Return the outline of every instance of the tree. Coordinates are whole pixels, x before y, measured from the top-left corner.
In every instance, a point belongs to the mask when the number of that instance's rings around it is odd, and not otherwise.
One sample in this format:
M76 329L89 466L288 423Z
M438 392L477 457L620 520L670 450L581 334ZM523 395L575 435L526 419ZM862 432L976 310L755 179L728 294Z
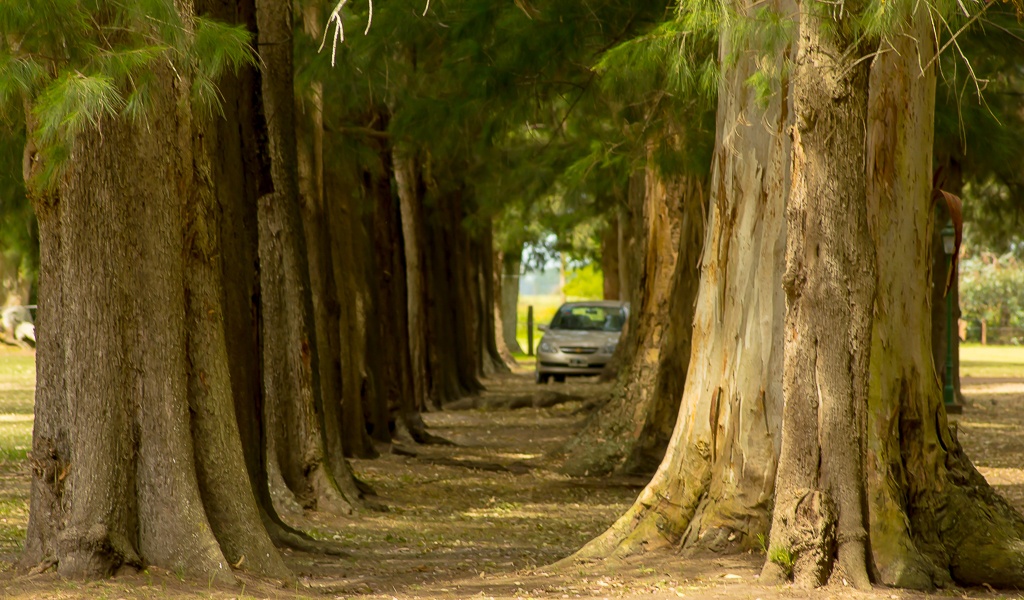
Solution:
M799 2L799 40L791 87L795 122L792 132L792 180L787 208L786 297L783 391L783 425L770 544L795 554L792 566L768 559L762 574L768 582L793 577L798 584L824 585L832 573L834 562L857 589L870 588L866 562L865 468L863 463L872 317L876 281L874 248L868 232L864 126L868 104L868 41L860 41L851 24L864 6L850 3L830 19L823 4Z
M719 53L723 70L719 86L716 137L711 166L710 201L693 326L692 349L678 416L668 449L655 475L628 511L609 530L580 550L574 558L587 559L629 555L664 547L702 548L717 551L756 547L757 536L767 533L777 460L782 401L782 329L785 303L780 284L784 265L786 174L789 165L788 138L782 133L789 124L788 107L781 93L765 97L746 83L766 64L781 73L785 58L791 56L789 19L794 5L782 2L766 4L741 2L728 5L739 17L720 21ZM775 83L777 91L788 85L784 78Z
M622 363L611 399L589 419L584 429L567 445L568 457L562 469L575 474L603 474L613 470L629 473L651 473L661 460L671 437L671 421L678 412L690 353L694 303L698 286L697 266L702 246L706 211L709 124L708 93L700 85L713 75L715 31L698 30L699 24L683 12L649 32L612 50L600 63L607 79L624 79L603 84L608 88L655 90L638 94L647 101L637 120L645 124L638 143L644 155L642 171L636 175L631 193L638 200L637 225L634 288L630 291L631 315L627 338L618 352ZM623 96L621 104L628 107L640 104ZM679 47L688 48L684 59L677 58ZM623 125L626 131L639 124ZM664 97L671 90L674 101ZM640 75L645 68L652 73Z
M784 376L778 364L755 382L775 394L754 393L758 405L743 410L763 432L747 429L740 443L722 449L718 431L707 432L703 415L711 414L710 427L722 422L721 383L743 383L743 378L712 381L714 404L696 404L694 387L707 389L703 375L724 360L696 360L719 342L742 336L702 337L703 309L716 277L739 268L704 270L695 328L694 354L674 439L657 474L627 514L577 555L583 557L622 555L665 544L722 549L750 542L753 534L765 534L774 489L773 523L763 575L766 581L795 577L798 583L817 585L837 573L863 587L870 579L887 584L925 588L950 582L1020 585L1022 518L989 488L964 455L946 422L937 383L925 374L931 372L928 315L931 239L934 223L930 169L933 75L919 76L935 52L926 15L907 6L868 26L890 33L871 66L870 79L854 65L821 71L808 68L818 60L850 60L867 49L841 45L821 57L822 35L847 36L842 27L807 29L826 12L801 11L801 54L793 70L794 130L791 194L804 194L788 205L787 247L789 308L785 343L780 333L782 304L760 319L774 353L753 353L759 360L786 355ZM846 180L843 193L808 194L808 184L823 185L822 174L850 159ZM722 196L714 196L707 250L714 249L720 227L716 219ZM741 156L748 148L738 142L740 126L718 131ZM766 160L740 163L761 173L782 162L778 152ZM817 212L841 194L854 194L837 214ZM734 503L727 511L716 505L717 488L737 486L726 498ZM776 445L782 388L787 396L780 451ZM841 223L850 228L845 236L822 235L822 227ZM821 325L824 320L847 332L838 344ZM850 278L825 299L815 295L844 277ZM714 311L712 323L728 322L729 311ZM782 272L765 270L771 290ZM793 395L808 380L818 384L801 395ZM851 100L856 104L837 115L831 110ZM834 315L835 300L844 298L842 315ZM723 463L735 476L711 469ZM778 251L783 229L777 228L774 247ZM835 366L824 367L827 356L838 357ZM834 268L854 259L857 268ZM727 25L722 47L732 39ZM735 75L727 71L723 91ZM819 341L808 353L808 337ZM754 472L748 465L769 465ZM821 269L826 257L833 269ZM732 223L745 223L741 212Z
M262 81L264 105L266 109L273 191L262 196L259 201L261 320L264 387L270 435L267 440L269 454L275 458L284 482L302 507L343 514L351 513L359 498L350 470L344 462L327 463L325 455L326 438L310 280L306 238L300 213L293 80L293 26L291 5L268 1L256 3L261 55L267 73Z
M40 295L39 391L37 395L31 514L24 562L56 565L60 574L95 576L151 564L209 579L233 580L228 564L247 554L255 559L248 568L279 577L290 577L262 529L252 531L248 522L259 514L245 469L224 368L225 347L219 324L219 268L210 259L215 237L206 149L196 136L190 102L230 60L243 61L247 51L245 32L195 18L187 6L153 1L113 13L91 14L86 7L38 5L3 14L6 22L24 34L18 49L3 47L8 60L4 75L15 80L26 104L29 139L25 149L25 176L40 223L43 278ZM63 60L42 71L36 62L51 42L42 20L56 17L62 22ZM91 36L116 22L134 33L111 40ZM222 48L221 58L207 63L196 53L209 43ZM203 331L186 331L186 322L203 325ZM189 253L179 251L187 238Z

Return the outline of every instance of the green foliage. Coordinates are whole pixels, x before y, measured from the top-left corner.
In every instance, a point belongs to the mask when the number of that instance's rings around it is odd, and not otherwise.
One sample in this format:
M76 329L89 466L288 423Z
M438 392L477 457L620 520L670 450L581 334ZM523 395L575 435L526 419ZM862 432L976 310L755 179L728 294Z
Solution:
M22 172L22 150L24 146L25 134L23 121L10 115L5 115L0 108L0 139L4 140L0 145L0 227L0 277L7 275L29 283L33 292L38 275L39 254L37 228L32 208L26 196ZM5 301L0 292L0 306ZM31 295L24 301L33 302ZM5 264L8 272L3 274ZM16 273L10 273L12 266Z
M935 135L935 156L944 180L941 184L954 193L962 193L964 200L964 214L972 244L1001 254L1021 247L1024 204L1019 200L1024 194L1024 154L1020 150L1024 145L1024 113L1020 109L1020 99L1024 91L1024 27L1018 19L1015 8L1006 4L991 3L981 18L956 39L955 46L942 55L939 61L939 84L936 97Z
M1024 332L1024 267L1012 256L995 257L987 256L965 261L962 266L960 278L960 300L964 317L970 320L986 321L990 326L1019 328Z
M600 299L604 297L604 279L602 273L594 262L570 271L567 275L563 292L567 298L578 299Z
M0 40L0 102L10 111L30 107L33 126L28 134L38 141L45 164L39 187L53 186L74 138L85 130L98 127L104 118L144 119L154 66L167 63L193 83L191 90L197 108L209 110L219 105L214 82L225 69L253 61L248 32L240 27L228 26L198 17L179 14L173 0L141 0L125 3L107 1L42 0L0 3L0 29L6 33Z

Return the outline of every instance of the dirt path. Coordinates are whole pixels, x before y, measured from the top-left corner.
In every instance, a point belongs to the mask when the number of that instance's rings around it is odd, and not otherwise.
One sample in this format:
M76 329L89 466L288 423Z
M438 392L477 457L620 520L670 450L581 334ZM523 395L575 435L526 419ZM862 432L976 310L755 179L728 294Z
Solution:
M352 461L357 475L374 487L387 511L367 511L350 520L287 512L285 518L321 537L341 541L352 552L348 559L288 552L286 558L300 577L298 585L287 590L267 582L246 579L242 589L216 589L177 579L173 574L151 569L147 574L89 583L63 582L48 574L27 578L0 574L0 598L57 598L130 597L161 598L311 597L395 600L439 599L684 598L762 599L775 598L924 598L928 595L880 588L868 595L839 587L809 593L788 588L766 588L756 584L762 558L754 554L729 557L683 558L667 554L650 555L624 563L581 566L553 573L544 567L568 555L603 530L628 507L644 483L636 480L571 478L558 473L554 452L581 423L581 400L545 408L451 411L424 416L432 431L458 445L414 448L415 456L389 453L378 459ZM958 423L960 438L984 475L1019 508L1024 510L1024 384L995 384L968 389L970 403ZM535 394L539 388L523 375L489 382L489 396L511 398ZM608 388L588 381L544 387L586 399L601 395ZM1020 594L993 594L983 590L945 590L938 595L971 598L1022 598Z

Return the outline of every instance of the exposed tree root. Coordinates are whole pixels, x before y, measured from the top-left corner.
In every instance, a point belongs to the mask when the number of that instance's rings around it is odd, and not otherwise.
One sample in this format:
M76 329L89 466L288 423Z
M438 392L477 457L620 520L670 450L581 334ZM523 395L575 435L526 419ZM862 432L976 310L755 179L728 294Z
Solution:
M584 402L586 398L576 395L553 391L541 391L530 394L522 394L487 396L476 396L464 398L444 405L446 410L510 410L526 408L548 408L562 404L573 402Z
M631 508L607 530L571 556L557 563L554 567L564 567L579 562L611 558L623 558L662 548L678 547L700 503L706 496L711 479L710 458L705 449L694 447L682 457L681 468L677 473L671 466L679 463L672 457L667 457L651 482L642 492Z
M483 471L513 473L520 474L528 472L533 469L524 463L517 462L506 465L492 462L471 460L464 460L442 457L432 457L421 459L427 463L442 466L456 467Z

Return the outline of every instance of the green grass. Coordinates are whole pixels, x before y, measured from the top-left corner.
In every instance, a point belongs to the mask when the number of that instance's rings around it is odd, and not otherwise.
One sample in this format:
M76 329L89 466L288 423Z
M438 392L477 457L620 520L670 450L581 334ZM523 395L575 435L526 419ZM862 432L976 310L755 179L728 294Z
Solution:
M23 351L13 351L0 348L0 469L10 471L19 469L24 461L31 446L33 405L35 378L35 364L34 355Z
M991 345L983 346L976 344L960 344L960 372L962 377L1009 378L1024 378L1024 346L997 346Z

